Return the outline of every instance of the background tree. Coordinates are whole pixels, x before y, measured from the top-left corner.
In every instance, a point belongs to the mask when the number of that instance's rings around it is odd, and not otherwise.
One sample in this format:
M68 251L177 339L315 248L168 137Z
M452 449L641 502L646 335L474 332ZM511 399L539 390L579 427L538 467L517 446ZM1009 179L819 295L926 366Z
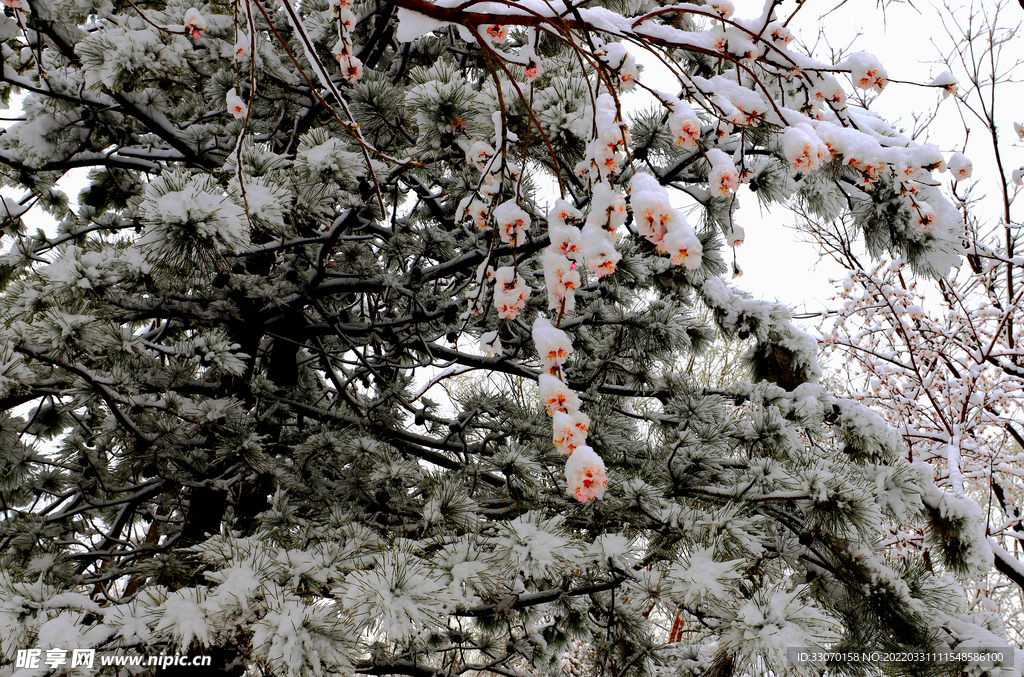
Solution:
M845 77L861 89L883 90L887 72L868 53L825 64L789 48L788 15L770 1L759 16L738 18L727 0L702 5L377 2L91 2L12 0L2 25L5 87L26 93L23 118L0 136L3 181L26 194L6 201L0 393L3 497L0 650L11 661L20 647L90 647L119 653L212 652L213 669L233 673L411 675L556 672L566 650L600 674L738 673L786 670L786 648L831 645L923 650L1000 646L997 618L967 614L953 578L889 559L878 541L889 524L928 522L941 571L971 577L992 566L982 513L971 498L935 487L929 466L905 464L898 439L877 415L816 385L815 341L792 325L787 308L747 297L724 283L722 247L743 241L734 208L741 183L773 204L799 193L824 214L853 204L869 240L903 247L921 274L943 275L959 257L962 221L930 177L944 159L846 100ZM680 355L700 355L715 335L746 343L756 381L711 389L678 368ZM516 388L473 387L440 395L448 376L469 369L515 380ZM664 62L676 80L666 93L645 82L627 45ZM90 178L74 212L55 184L67 171L88 167ZM28 233L21 218L34 207L60 220L57 234ZM950 666L903 662L892 670L941 670ZM670 200L669 190L695 212L694 226ZM973 670L1011 675L1007 662ZM648 111L629 115L633 95Z
M966 261L952 276L930 280L914 275L899 247L869 245L870 257L856 241L859 224L847 214L839 226L810 216L806 221L815 240L849 272L837 296L843 306L825 325L825 343L834 363L840 365L850 396L882 414L904 438L908 461L925 461L937 466L937 483L955 492L972 494L985 509L986 525L998 573L980 578L970 591L973 608L1001 611L1018 644L1024 641L1020 610L1024 591L1024 567L1021 548L1023 487L1019 467L1024 441L1020 405L1024 392L1024 355L1021 351L1021 314L1020 257L1016 255L1019 222L1011 211L1024 171L1009 166L1011 139L1019 139L998 123L1018 65L1010 50L1019 33L1021 23L998 3L940 11L949 46L939 66L947 69L935 82L964 82L942 106L958 108L966 139L983 141L973 147L986 161L975 166L960 153L950 159L949 193L964 216ZM893 533L892 539L910 556L928 555L927 526ZM928 134L927 126L916 129L917 134ZM922 119L936 120L934 113Z

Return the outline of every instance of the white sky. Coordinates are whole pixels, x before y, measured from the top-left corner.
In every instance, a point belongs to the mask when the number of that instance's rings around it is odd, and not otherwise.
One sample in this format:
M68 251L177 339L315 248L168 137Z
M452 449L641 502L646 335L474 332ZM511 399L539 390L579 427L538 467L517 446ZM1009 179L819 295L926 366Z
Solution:
M951 45L936 9L925 1L915 3L919 11L907 3L893 3L883 12L867 0L850 0L823 19L828 42L818 41L817 58L827 60L828 47L841 48L854 41L854 50L872 52L888 71L890 79L927 83L947 68L933 62L939 58L939 48L948 51ZM733 283L757 296L783 301L796 310L818 311L827 306L834 289L828 279L844 277L842 269L832 261L819 258L814 247L799 241L799 234L783 226L795 226L795 218L779 208L762 221L755 205L748 204L737 216L746 231L746 241L736 254L744 275ZM872 107L892 122L900 118L909 128L913 125L912 113L923 113L943 98L936 90L891 82ZM986 195L996 195L999 179L994 170L991 148L978 121L967 119L972 131L966 152L974 164L974 177ZM1019 85L1001 87L1000 140L1008 172L1024 163L1024 154L1012 128L1014 105L1024 94ZM964 148L964 125L953 98L944 101L926 139L940 147L945 155ZM790 26L800 41L814 45L818 36L818 11L841 4L839 0L808 2ZM757 14L762 5L761 0L736 0L737 16ZM1014 2L1009 4L1004 14L1006 20L1017 22L1024 16ZM1019 39L1005 57L1008 66L1011 58L1024 57ZM955 2L961 22L966 15L968 3ZM782 10L791 12L793 4L786 2ZM988 0L981 4L991 9L994 3ZM952 71L959 80L963 73ZM1023 111L1018 121L1024 122Z

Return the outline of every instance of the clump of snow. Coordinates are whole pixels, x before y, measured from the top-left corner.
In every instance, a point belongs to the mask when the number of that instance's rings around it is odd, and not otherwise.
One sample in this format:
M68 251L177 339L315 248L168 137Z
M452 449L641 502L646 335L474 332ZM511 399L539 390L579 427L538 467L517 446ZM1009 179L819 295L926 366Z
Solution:
M771 588L762 590L740 605L721 637L721 642L723 646L738 653L745 664L756 664L760 659L774 665L786 665L787 649L794 647L827 647L839 640L840 636L836 629L842 626L813 602L806 586L794 586L788 589L780 584Z
M201 591L197 588L184 588L169 593L159 608L160 619L155 628L156 632L168 632L181 646L188 647L194 640L205 647L211 640L211 627L200 597Z
M730 596L734 583L742 577L741 566L744 560L715 561L713 548L699 548L683 556L681 561L672 565L669 572L672 583L671 593L679 597L684 605L692 605L700 601L708 601L712 599L727 600Z
M417 636L421 630L443 626L447 617L443 607L454 602L447 586L423 560L403 552L385 552L369 568L349 573L337 591L341 604L360 627L371 632L379 633L394 641L400 641ZM283 622L278 629L285 629Z
M622 257L615 247L615 236L599 226L587 223L582 230L582 251L588 270L600 278L613 274L616 270L618 263Z
M951 95L955 96L958 92L959 87L958 82L953 74L948 71L944 71L930 82L930 86L935 87L941 87L943 90L943 98L947 98Z
M140 211L144 221L149 227L137 243L150 261L165 264L169 261L183 261L201 248L209 248L213 250L240 251L248 244L248 235L244 213L228 196L223 195L212 177L200 175L190 176L181 173L167 172L147 185Z
M398 24L394 37L401 43L408 43L442 28L448 24L409 9L399 8L397 12Z
M487 355L500 355L503 349L500 340L499 340L497 331L490 331L482 334L479 343L479 347L482 352Z
M578 549L563 532L563 519L559 517L545 519L542 513L531 511L501 526L501 534L495 541L496 556L507 570L526 579L555 579L578 555Z

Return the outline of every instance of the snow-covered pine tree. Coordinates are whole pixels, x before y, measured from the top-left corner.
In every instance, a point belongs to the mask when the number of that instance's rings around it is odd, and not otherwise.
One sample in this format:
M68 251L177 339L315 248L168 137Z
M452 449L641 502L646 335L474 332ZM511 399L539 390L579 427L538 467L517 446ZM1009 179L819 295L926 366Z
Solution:
M960 218L931 183L944 158L847 102L844 85L881 90L887 73L866 53L829 65L793 49L780 3L768 1L759 17L735 18L729 0L696 4L430 1L118 2L4 0L3 87L25 94L22 118L0 137L2 180L25 196L5 199L0 376L0 650L8 672L19 648L87 648L130 655L187 652L214 656L212 671L274 675L522 675L576 670L614 676L766 673L787 670L787 648L833 646L927 650L999 645L995 620L964 615L954 578L992 565L975 503L935 488L929 467L901 463L899 442L878 416L817 386L815 346L780 305L755 300L726 285L724 248L743 241L734 208L741 183L771 204L798 196L821 213L853 204L868 240L902 248L920 270L940 275L958 258ZM748 345L756 381L710 390L679 368L718 337ZM878 534L913 517L928 521L938 554L932 571L887 560ZM75 211L55 183L79 167L90 171ZM23 216L36 207L60 221L56 234L27 232ZM643 51L675 78L645 81L635 61ZM899 662L890 668L918 674L933 666ZM987 674L1017 674L1000 664Z

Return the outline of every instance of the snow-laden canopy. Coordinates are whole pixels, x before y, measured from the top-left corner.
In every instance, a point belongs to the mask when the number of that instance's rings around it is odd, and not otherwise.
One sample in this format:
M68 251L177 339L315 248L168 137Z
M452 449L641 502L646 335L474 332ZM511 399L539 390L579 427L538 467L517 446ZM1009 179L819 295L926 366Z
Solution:
M1000 643L994 619L964 615L956 581L992 566L975 502L935 487L929 466L904 464L898 437L863 405L832 397L819 382L815 341L793 325L788 308L745 295L725 281L727 248L742 245L736 192L749 190L770 206L793 201L820 216L850 214L872 251L899 251L924 275L942 275L959 259L961 219L936 186L945 159L846 99L851 88L882 92L889 75L872 56L860 52L827 64L795 49L779 1L741 19L727 0L705 4L323 0L227 3L5 0L2 92L24 92L23 117L0 136L2 181L25 195L4 202L0 348L0 656L11 661L22 648L94 648L109 654L203 653L215 656L213 669L237 674L514 675L580 670L616 676L814 672L822 666L789 666L789 648L833 646L933 651ZM747 352L751 382L703 382L685 367L718 341ZM895 526L924 530L934 554L925 562L885 552L878 538ZM90 170L74 211L55 182L78 167ZM29 208L45 209L60 222L57 234L28 233L23 219ZM636 62L640 51L665 64L674 79L647 79Z

